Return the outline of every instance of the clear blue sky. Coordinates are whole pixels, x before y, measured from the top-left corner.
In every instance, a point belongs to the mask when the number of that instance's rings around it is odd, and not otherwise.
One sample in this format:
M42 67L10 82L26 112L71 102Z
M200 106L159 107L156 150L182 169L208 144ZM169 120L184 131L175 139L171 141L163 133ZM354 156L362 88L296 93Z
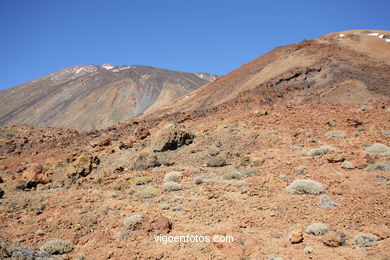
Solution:
M350 1L335 0L317 1L270 1L186 0L129 0L125 1L93 0L0 0L0 89L11 87L71 66L109 63L113 65L148 65L163 68L191 72L206 72L218 74L224 74L279 46L298 42L304 39L312 39L327 33L351 29L373 29L390 30L390 0Z

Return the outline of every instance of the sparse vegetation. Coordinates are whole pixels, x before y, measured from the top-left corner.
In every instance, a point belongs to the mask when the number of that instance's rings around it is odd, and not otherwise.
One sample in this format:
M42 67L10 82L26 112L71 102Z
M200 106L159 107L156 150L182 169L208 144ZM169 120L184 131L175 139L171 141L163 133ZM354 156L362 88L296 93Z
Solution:
M223 175L223 177L225 180L240 179L241 177L242 176L238 173L240 172L234 171L227 173Z
M325 136L328 137L344 137L347 135L339 131L333 130L331 131L329 131L325 133Z
M297 173L300 174L305 174L306 173L308 169L304 166L301 166L297 167Z
M182 185L176 182L172 181L167 181L169 182L165 182L163 185L164 190L171 191L178 191L182 189Z
M286 190L288 193L295 194L305 194L316 195L321 193L325 190L324 186L320 183L315 181L306 179L301 179L303 180L296 180L288 186Z
M365 154L369 155L370 156L390 156L390 147L387 146L387 145L380 143L376 143L370 146L365 149Z
M143 188L136 193L137 196L141 197L146 199L155 197L158 193L159 192L157 188L151 186L147 186Z
M364 105L360 107L360 111L369 111L373 109L373 107L368 105Z
M129 230L122 230L119 235L119 236L120 239L124 239L131 236L132 234L133 233Z
M336 202L332 201L328 196L324 195L322 196L321 196L319 204L320 209L321 208L327 208L325 209L336 208L338 206Z
M174 211L181 211L183 209L181 205L176 205L172 207L171 210Z
M379 171L390 172L390 161L384 161L386 162L381 162L374 164L371 165L366 168L367 171Z
M355 168L353 164L352 163L352 162L345 160L347 161L343 161L341 164L341 167L345 169L353 169Z
M236 186L239 187L245 186L247 183L247 181L245 180L239 180L238 182L237 180Z
M40 247L40 250L54 255L57 254L63 254L71 252L73 250L74 246L71 242L60 239L54 239L48 241Z
M176 171L172 171L172 172L167 173L164 178L165 183L166 182L170 181L177 182L179 181L181 177L181 173L180 173Z
M168 210L169 208L169 204L167 203L161 203L159 206L160 209L163 210Z
M310 234L312 234L316 236L324 235L329 229L329 227L323 223L319 222L318 222L310 224L306 229L306 232Z
M370 247L375 246L379 243L377 242L378 238L374 235L369 233L362 233L364 234L359 234L355 236L353 240L353 244L362 247Z
M152 178L147 176L138 176L140 177L136 177L129 180L130 185L144 185L150 183L152 180Z
M143 217L144 216L140 214L136 214L134 215L133 215L124 219L123 223L125 227L126 227L130 230L136 230L140 228L142 223Z
M314 251L315 250L311 247L307 246L304 248L304 252L307 254L312 254Z
M335 150L335 148L331 146L321 146L323 147L316 148L309 151L308 154L310 156L319 156L334 152Z
M199 185L203 183L203 178L200 176L198 176L194 178L194 183L197 185Z

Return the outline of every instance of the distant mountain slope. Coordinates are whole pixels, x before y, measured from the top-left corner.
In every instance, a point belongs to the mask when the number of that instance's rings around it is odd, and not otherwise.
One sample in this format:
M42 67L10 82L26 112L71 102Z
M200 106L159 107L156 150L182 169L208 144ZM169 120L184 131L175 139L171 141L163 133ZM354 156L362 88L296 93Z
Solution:
M79 130L102 129L143 113L151 107L158 107L174 100L214 80L216 76L205 73L188 73L165 70L146 66L113 66L107 64L99 66L94 65L86 66L75 66L49 75L41 78L0 92L0 126L19 124L73 128Z
M207 85L200 88L191 93L188 98L181 100L170 106L165 107L165 112L175 112L210 109L221 105L228 106L250 102L271 104L279 100L292 103L317 101L323 103L360 104L380 99L381 100L390 101L390 32L373 30L354 30L337 33L331 33L314 40L307 40L300 43L276 48L272 51L250 62ZM162 114L161 110L156 114Z

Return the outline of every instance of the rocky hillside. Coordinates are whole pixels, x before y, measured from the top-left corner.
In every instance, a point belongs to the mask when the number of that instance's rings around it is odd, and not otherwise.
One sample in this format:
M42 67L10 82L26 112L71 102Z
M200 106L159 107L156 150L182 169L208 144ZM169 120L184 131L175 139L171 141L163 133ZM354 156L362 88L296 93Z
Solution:
M187 99L183 99L172 106L167 107L166 111L188 111L209 109L223 104L228 105L256 100L266 104L272 104L279 100L294 103L300 103L316 101L323 103L336 104L344 103L355 104L378 100L390 100L390 32L386 31L366 30L354 30L337 33L332 33L313 40L307 40L300 43L276 48L272 51L250 62L207 85L191 93Z
M263 260L340 259L374 260L390 258L390 200L390 156L389 47L389 32L369 31L351 31L326 35L317 39L279 48L195 91L182 101L162 107L103 130L79 132L73 130L22 125L0 128L0 259L259 259ZM159 236L187 236L231 237L230 241L164 243L155 239Z
M70 128L81 130L102 129L143 113L152 107L158 107L168 103L214 80L216 76L205 73L186 73L166 70L143 66L117 66L105 65L99 66L92 65L88 66L75 66L16 87L0 91L0 126L23 124Z

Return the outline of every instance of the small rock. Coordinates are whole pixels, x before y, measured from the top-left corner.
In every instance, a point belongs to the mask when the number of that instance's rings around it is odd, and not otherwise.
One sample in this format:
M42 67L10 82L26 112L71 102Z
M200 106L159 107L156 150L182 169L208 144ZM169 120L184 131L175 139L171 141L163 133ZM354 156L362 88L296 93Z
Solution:
M331 231L323 236L322 239L323 243L327 246L332 247L336 247L343 246L345 242L344 236L341 235L341 234L334 231Z
M159 216L151 216L147 217L147 218L142 226L142 230L149 234L166 234L170 232L172 228L172 222L166 217L162 215L157 215Z
M381 130L381 133L384 135L390 135L390 131Z
M95 138L88 143L93 147L102 147L107 146L111 144L111 139L109 137L105 137L104 136L96 138Z
M35 234L39 236L43 236L45 234L44 230L40 229L36 231Z
M222 167L227 165L226 160L221 156L216 156L211 158L210 158L207 163L207 166L210 167Z
M0 199L3 198L3 197L5 193L1 188L0 190Z
M303 233L302 229L296 229L291 232L290 231L289 238L290 243L294 244L299 243L301 243L303 240Z

